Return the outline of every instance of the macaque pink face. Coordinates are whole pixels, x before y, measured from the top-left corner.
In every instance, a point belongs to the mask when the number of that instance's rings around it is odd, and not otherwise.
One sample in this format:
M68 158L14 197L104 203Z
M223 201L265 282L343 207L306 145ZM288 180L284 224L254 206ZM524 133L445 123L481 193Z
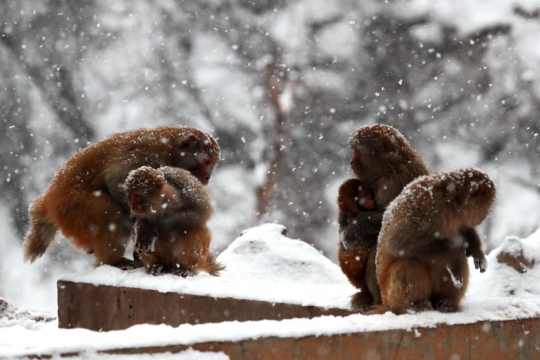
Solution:
M216 160L211 157L207 156L203 156L199 161L199 170L195 176L200 180L203 185L207 185L209 181L214 167L216 162Z
M372 194L368 191L364 190L359 193L358 200L358 204L362 207L367 210L371 210L374 209L375 205Z

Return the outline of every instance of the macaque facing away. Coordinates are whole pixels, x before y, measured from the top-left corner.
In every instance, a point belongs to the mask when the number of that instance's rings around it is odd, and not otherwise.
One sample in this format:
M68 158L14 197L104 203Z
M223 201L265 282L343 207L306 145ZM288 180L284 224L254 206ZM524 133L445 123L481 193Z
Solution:
M355 310L364 312L368 310L373 303L380 303L379 289L376 280L374 261L375 261L377 237L376 235L367 236L355 243L352 247L346 249L343 243L343 232L346 228L349 222L353 219L362 211L366 211L375 210L376 206L373 197L374 192L357 179L349 179L342 184L339 189L337 201L339 209L338 221L340 228L340 240L338 252L338 258L340 267L342 271L347 277L351 284L360 290L352 299L352 303L356 305Z
M406 139L393 127L381 124L360 127L357 131L349 140L353 151L353 155L350 165L357 179L365 187L373 190L374 202L375 207L367 211L361 211L353 215L340 216L339 220L340 230L340 265L343 269L349 267L353 262L365 264L365 277L357 278L353 270L344 270L351 283L361 290L351 298L351 309L355 311L364 312L374 305L380 304L380 296L376 280L374 258L375 258L377 238L381 228L383 213L392 200L400 194L403 188L417 177L428 174L429 170L425 162L414 150ZM371 290L364 291L369 284ZM347 262L346 266L342 266L342 262Z
M78 152L57 172L45 193L36 198L29 211L31 225L24 241L24 260L32 262L42 256L54 238L58 229L77 248L89 254L95 254L96 266L106 264L125 269L142 266L139 262L135 262L124 257L125 247L132 231L133 224L122 186L130 171L145 166L156 168L163 166L173 166L188 170L203 184L207 184L220 155L219 147L215 139L208 134L194 128L179 126L162 126L151 129L141 129L114 134Z
M471 168L444 173L431 174L420 178L408 185L392 204L384 215L382 230L379 237L376 261L376 273L380 288L382 300L382 305L371 313L382 313L389 310L397 314L402 314L410 310L421 311L434 309L443 312L455 312L459 310L459 304L465 293L468 283L469 270L466 256L473 256L476 268L485 271L486 263L481 247L480 240L474 228L484 220L495 198L495 185L486 174L476 169ZM461 280L451 279L457 275Z
M170 167L163 167L156 169L149 167L142 167L131 172L125 182L124 189L131 212L136 217L135 228L135 253L145 264L147 268L147 273L158 275L162 273L170 273L183 276L194 275L201 270L205 271L212 275L217 276L224 266L216 262L215 256L209 250L211 235L206 225L213 212L210 196L199 181L187 171L183 169Z

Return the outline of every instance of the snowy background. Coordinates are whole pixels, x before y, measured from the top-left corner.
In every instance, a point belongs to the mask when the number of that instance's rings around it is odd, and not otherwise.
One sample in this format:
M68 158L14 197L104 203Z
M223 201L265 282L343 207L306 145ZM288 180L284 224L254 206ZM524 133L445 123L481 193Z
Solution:
M56 280L60 274L85 272L92 268L93 257L78 253L60 236L44 257L32 265L23 264L20 246L28 226L27 209L30 202L43 191L59 167L79 149L114 132L163 124L186 124L212 133L219 141L224 156L209 186L217 212L210 224L214 250L222 251L245 229L261 221L285 224L289 236L311 244L331 260L336 262L337 234L335 198L339 184L350 176L348 136L361 125L377 122L393 125L403 133L434 170L448 170L462 166L477 166L489 173L498 185L498 200L489 218L480 228L487 253L510 235L526 238L540 226L539 156L540 60L540 0L396 0L387 2L364 0L221 0L39 1L0 1L0 296L22 308L56 310ZM277 143L281 149L280 171L269 213L257 221L257 188L266 183L265 172L272 159L271 145ZM270 100L272 86L277 94L277 102ZM275 126L276 119L283 119L283 126Z

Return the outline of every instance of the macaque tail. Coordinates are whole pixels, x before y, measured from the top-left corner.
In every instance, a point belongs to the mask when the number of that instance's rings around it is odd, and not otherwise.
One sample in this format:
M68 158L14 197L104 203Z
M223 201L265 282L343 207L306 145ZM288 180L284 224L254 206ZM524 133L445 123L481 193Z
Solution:
M53 240L58 229L53 224L49 222L46 216L46 208L42 197L39 197L31 207L29 212L31 224L30 228L25 237L23 245L24 257L24 262L33 262L38 258L42 256Z
M208 272L210 275L215 276L219 276L220 271L221 271L225 269L225 265L222 264L216 261L216 258L214 254L210 253L208 253L205 266L201 269L204 271Z

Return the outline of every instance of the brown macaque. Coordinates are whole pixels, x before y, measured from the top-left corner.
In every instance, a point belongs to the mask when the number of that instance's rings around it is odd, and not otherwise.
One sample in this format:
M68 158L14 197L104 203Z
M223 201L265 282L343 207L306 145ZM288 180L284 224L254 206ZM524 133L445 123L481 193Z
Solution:
M375 204L372 191L367 188L359 179L349 179L343 183L340 187L337 200L340 213L346 216L352 216L357 215L360 211L371 210L375 209Z
M341 240L339 244L338 255L339 264L342 271L347 277L350 282L361 291L353 296L352 303L357 305L362 304L362 308L357 310L366 311L374 303L380 303L379 291L374 270L374 266L368 266L368 263L374 263L376 252L377 235L368 235L361 241L354 244L352 248L346 249ZM376 206L373 197L374 192L358 179L349 179L342 184L339 189L337 201L339 209L338 221L340 228L340 235L342 236L343 232L358 213L362 211L366 211L375 210Z
M163 273L170 273L183 276L194 275L201 270L217 277L224 266L216 262L215 256L208 251L212 235L206 225L212 214L213 210L210 197L200 182L186 170L172 167L162 167L158 169L145 166L131 172L124 183L124 190L131 213L135 216L135 256L139 258L145 263L147 272L154 275L159 275Z
M94 254L96 265L106 264L126 269L142 266L140 263L124 257L125 247L132 231L133 223L122 186L130 171L145 166L156 168L163 166L172 166L186 169L199 179L202 184L207 184L220 156L219 146L214 138L208 134L194 128L179 126L162 126L151 129L141 129L114 134L78 152L58 171L44 194L36 198L29 211L31 225L24 241L24 260L32 262L42 256L54 238L58 229L77 248L89 254Z
M494 200L496 191L494 184L486 174L476 169L471 168L424 176L408 185L392 204L384 215L382 230L379 237L376 261L376 272L383 304L370 313L383 313L389 310L397 314L402 314L409 311L421 311L434 309L443 312L456 312L468 286L469 269L466 257L470 255L474 257L476 267L485 270L486 262L481 249L481 242L474 228L485 219Z
M353 155L350 165L358 181L366 187L373 190L375 207L368 211L361 211L353 216L342 216L338 219L340 226L339 262L342 269L353 285L360 290L351 300L351 309L355 311L364 312L374 305L380 304L380 296L375 275L375 258L377 238L381 228L383 213L392 200L398 196L406 185L418 177L430 173L425 161L412 148L408 141L393 127L381 124L362 126L349 140L351 146L353 150ZM358 267L352 266L354 262L366 264ZM358 275L357 268L363 269Z

